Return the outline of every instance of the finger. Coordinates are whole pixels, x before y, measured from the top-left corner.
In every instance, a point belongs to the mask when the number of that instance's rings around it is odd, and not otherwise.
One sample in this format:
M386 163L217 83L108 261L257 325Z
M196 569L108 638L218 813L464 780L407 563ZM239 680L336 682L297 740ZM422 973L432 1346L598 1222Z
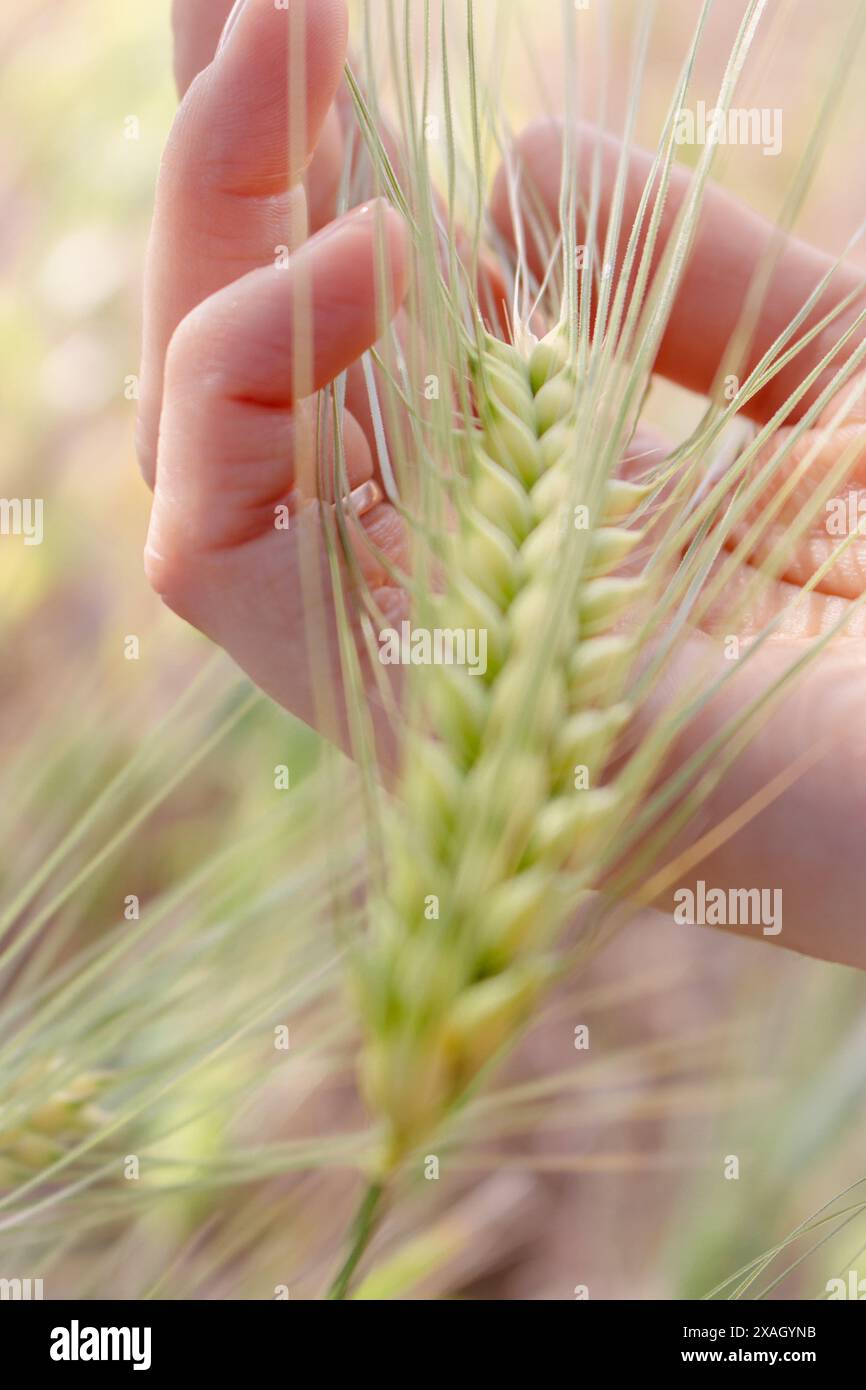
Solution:
M866 943L862 915L862 835L866 749L859 718L865 673L862 642L833 644L790 685L759 734L738 757L702 806L700 816L672 841L663 856L667 867L698 842L706 845L702 855L685 857L657 904L669 912L676 889L695 889L701 879L707 888L778 890L782 907L772 933L746 926L742 933L813 956L866 968ZM686 724L677 744L670 771L682 766L770 689L777 688L805 649L802 641L773 642L751 657L732 681L720 682L721 667L729 665L714 642L695 635L673 657L645 715L647 721L683 700L684 693L718 685L718 693L697 718ZM786 779L798 767L802 771L790 785Z
M195 77L213 60L219 39L230 12L234 7L234 0L173 0L172 23L174 38L174 71L179 94L183 96Z
M705 192L695 242L670 315L655 366L657 371L689 389L708 393L737 325L756 270L771 249L776 232L771 224L712 184ZM833 263L831 257L793 238L785 246L771 280L749 350L744 377L796 315ZM521 203L528 208L536 198L555 227L558 219L564 134L561 124L545 121L530 127L518 143L514 158L521 182ZM762 421L770 418L866 304L865 295L857 307L850 308L745 408L747 414ZM601 185L599 241L603 245L615 187L621 144L614 136L600 137ZM626 229L634 222L654 157L636 148L629 156L623 223ZM689 170L674 167L655 256L657 266L693 177ZM862 276L854 267L842 266L802 330L802 334L862 283ZM513 246L515 238L505 169L499 173L492 200L492 214L499 233ZM598 134L591 128L581 126L578 143L579 183L589 188ZM525 231L527 252L536 274L542 270L547 256L527 217ZM800 414L835 373L835 366L821 377L799 408ZM582 223L578 226L578 243L586 230Z
M317 507L300 508L287 529L275 527L271 503L294 490L298 463L292 452L300 417L311 408L308 402L298 408L293 387L295 296L305 288L315 321L309 375L316 386L345 367L351 355L370 346L382 331L376 292L380 256L370 212L353 218L300 248L286 273L258 269L196 309L177 332L168 357L159 468L146 559L149 579L170 607L226 649L260 687L302 719L348 749L351 745L345 702L340 696L341 657L322 518ZM405 596L392 582L376 550L399 564L402 542L400 523L391 507L373 507L351 527L356 557L381 609L393 622L405 609ZM405 287L406 252L402 225L394 212L384 214L390 299L398 303ZM345 416L343 430L349 486L355 487L372 472L369 450L361 431ZM390 727L386 713L376 707L376 681L368 681L377 741L387 761ZM253 520L245 529L241 513Z
M215 61L195 80L182 105L170 137L160 173L145 285L145 314L138 444L143 473L153 482L165 353L175 328L196 304L257 266L274 265L283 247L296 245L305 235L306 210L301 177L314 149L341 76L346 40L345 0L304 0L277 10L271 0L245 0Z
M179 94L182 98L196 76L213 61L226 22L238 9L232 0L174 0L173 11L175 74ZM310 229L316 232L334 216L343 160L343 132L336 102L329 110L311 161L304 178Z
M274 507L296 490L309 498L315 491L315 401L305 410L297 410L298 399L322 388L375 342L406 290L405 231L396 213L379 202L354 211L297 250L287 270L266 267L252 272L196 308L176 332L168 356L158 475L148 546L152 580L163 593L166 579L154 580L153 567L188 563L190 547L206 550L240 544L274 526ZM361 429L353 424L344 440L354 469L353 486L372 474L372 461ZM385 253L388 281L380 287L378 260L380 244Z

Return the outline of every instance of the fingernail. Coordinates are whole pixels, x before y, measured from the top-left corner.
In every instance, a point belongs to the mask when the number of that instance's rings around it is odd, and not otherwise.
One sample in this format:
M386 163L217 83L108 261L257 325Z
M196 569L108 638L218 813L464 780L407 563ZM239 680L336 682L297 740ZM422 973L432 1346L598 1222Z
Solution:
M216 51L217 55L222 52L229 38L246 3L246 0L236 0L224 26Z
M318 231L310 240L309 244L319 245L333 236L366 217L371 217L374 211L386 204L384 199L380 198L370 201L347 212Z
M368 480L352 490L347 500L357 517L362 517L376 506L383 500L383 494L375 480Z

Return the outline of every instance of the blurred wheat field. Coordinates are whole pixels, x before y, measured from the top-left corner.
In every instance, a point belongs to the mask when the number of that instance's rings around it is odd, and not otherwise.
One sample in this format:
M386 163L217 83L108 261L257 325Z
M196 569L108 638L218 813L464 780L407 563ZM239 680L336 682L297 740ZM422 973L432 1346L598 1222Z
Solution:
M161 610L140 573L149 501L135 464L133 438L143 259L158 160L174 110L168 3L13 0L0 17L5 128L0 140L0 356L3 495L45 498L45 544L0 543L2 855L0 862L0 1135L14 1129L21 1084L53 1097L85 1073L98 1079L97 1143L78 1131L53 1189L0 1183L0 1275L38 1271L50 1297L275 1298L320 1296L352 1206L368 1137L351 1078L356 1041L338 984L344 927L355 909L359 789L345 763L248 685L208 643ZM629 927L582 980L556 994L489 1095L475 1099L461 1118L461 1146L440 1183L417 1183L417 1203L384 1232L378 1268L359 1297L573 1298L576 1285L611 1298L703 1296L866 1174L866 982L854 972L703 932L684 936L659 918ZM789 144L769 176L757 150L720 170L728 186L774 216L845 24L832 8L815 36L813 6L790 0L764 56L769 104L798 87ZM858 222L866 188L855 83L797 231L837 251ZM782 1277L769 1296L813 1298L866 1247L866 1222L857 1209L835 1238L795 1265L824 1227L786 1251L746 1296ZM698 5L681 0L662 6L638 137L651 143ZM507 69L515 129L554 101L557 38L531 7L531 71ZM651 411L676 436L696 411L684 391L658 388ZM487 55L494 54L499 0L478 8ZM616 7L614 73L629 41L629 5ZM719 6L706 58L730 42L731 15ZM750 1180L725 1183L719 1156L738 1153ZM592 1030L591 1061L574 1046L578 1026ZM862 1205L862 1186L839 1205Z

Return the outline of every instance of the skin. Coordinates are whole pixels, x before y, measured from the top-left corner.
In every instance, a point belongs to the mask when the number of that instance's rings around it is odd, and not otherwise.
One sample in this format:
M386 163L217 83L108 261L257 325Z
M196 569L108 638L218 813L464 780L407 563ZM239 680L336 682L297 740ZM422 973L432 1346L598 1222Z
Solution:
M303 512L289 533L274 530L274 505L307 488L314 391L350 368L344 435L351 488L375 476L358 359L381 335L383 313L396 313L407 288L406 231L394 211L376 203L330 222L343 153L337 104L348 32L344 0L307 0L281 12L268 0L246 0L214 57L231 0L174 0L175 68L182 101L160 172L146 280L139 451L142 472L155 493L144 564L151 584L173 610L219 643L269 696L331 738L345 738L343 719L316 695L339 688L333 610L323 561L319 586L306 581L311 557L324 555L318 519ZM866 643L861 615L845 640L836 642L817 660L703 808L689 838L702 835L820 743L822 755L786 790L675 882L681 887L701 877L711 886L782 888L785 928L771 941L817 956L866 968L862 831L866 810L866 737L859 714L866 689ZM709 392L756 266L772 242L773 228L719 189L709 188L691 258L655 365L659 373L695 391ZM786 628L685 734L676 756L686 756L746 699L752 699L803 653L804 643L831 624L866 584L866 541L798 609ZM822 252L793 239L784 245L755 333L751 360L758 360L831 264ZM514 151L554 218L558 201L561 128L547 121L529 128ZM673 695L720 669L718 644L695 632L681 648L646 716L650 721ZM744 621L744 635L760 626L813 573L827 539L820 521L792 556L781 582ZM766 421L841 330L836 325L748 407L755 420ZM861 402L838 437L825 435L811 476L817 482L851 438L864 438L853 481L866 487L866 409ZM358 521L383 556L400 564L406 542L395 510L381 502ZM381 607L394 622L405 612L405 598L357 535L356 553ZM312 363L299 381L293 339L296 312L313 329ZM856 268L842 268L815 313L817 318L861 283ZM386 236L390 282L387 307L376 301L376 228ZM642 188L650 157L635 151L629 173L625 226ZM502 177L493 191L491 213L506 243L514 238ZM615 171L616 141L604 137L602 229ZM690 176L678 169L664 216L669 228ZM288 108L306 111L303 148L288 140ZM303 91L288 55L302 41L306 52ZM386 752L389 729L371 694L379 737ZM274 266L276 246L291 246L288 269ZM309 624L318 637L313 660L306 636ZM840 322L849 321L863 305L862 297Z

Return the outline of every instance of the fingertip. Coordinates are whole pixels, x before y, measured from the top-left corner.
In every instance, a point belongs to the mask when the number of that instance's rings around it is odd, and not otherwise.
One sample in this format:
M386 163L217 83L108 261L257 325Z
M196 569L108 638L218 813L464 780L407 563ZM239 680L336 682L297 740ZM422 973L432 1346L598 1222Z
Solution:
M371 289L380 309L390 319L403 302L408 286L409 262L407 229L403 217L381 196L360 205L323 229L306 244L301 254L312 256L318 267L327 268L342 296L354 302L360 296L369 297ZM383 265L387 273L387 283L382 284L381 272Z
M309 161L342 79L348 44L348 12L346 0L307 0L280 8L270 0L246 0L221 40L214 66L214 79L220 91L221 102L235 125L245 112L260 123L269 106L275 106L280 123L288 113L293 125L298 125L304 149L290 150L291 157L302 165ZM298 123L292 87L303 87L306 110L304 122ZM262 102L270 91L282 99L278 102ZM300 167L293 169L294 176L301 172Z
M407 292L409 275L408 231L404 221L397 211L384 200L379 198L372 205L375 217L380 218L387 247L387 263L391 277L390 294L392 314L401 305Z
M390 320L402 304L408 288L409 262L408 230L404 220L393 206L381 197L366 203L362 210L362 220L366 215L370 218L366 225L370 239L376 281L377 301L386 318ZM382 262L387 269L388 283L382 286L380 273Z

